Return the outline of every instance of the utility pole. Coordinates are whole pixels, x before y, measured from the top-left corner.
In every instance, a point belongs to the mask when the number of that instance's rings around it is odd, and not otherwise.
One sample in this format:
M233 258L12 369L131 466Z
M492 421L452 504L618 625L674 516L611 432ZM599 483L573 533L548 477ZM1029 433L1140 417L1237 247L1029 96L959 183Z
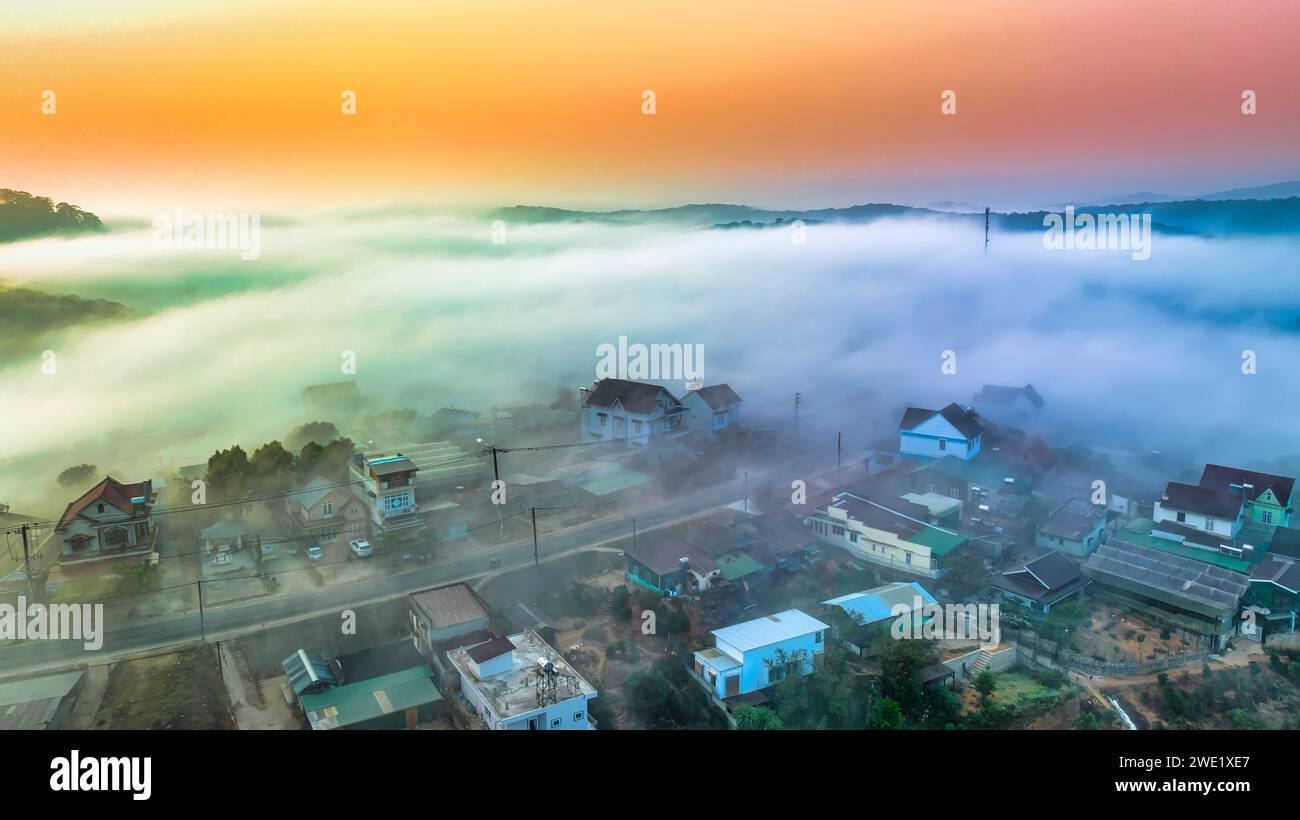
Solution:
M201 635L201 642L206 644L206 636L204 618L203 596L202 587L202 579L196 581L198 592L198 599L200 619Z
M29 603L34 601L35 597L31 567L30 556L30 547L28 533L30 524L22 524L21 529L24 561Z
M802 392L796 392L794 397L795 399L794 405L795 407L795 418L797 422L799 415L799 408L801 403L802 397Z
M837 470L841 469L842 465L841 457L842 449L842 431L837 434Z
M500 479L498 463L498 449L495 445L491 445L491 453L493 462L494 480L499 481Z
M538 537L536 519L536 508L535 506L531 508L532 527L534 547L534 556L535 566L539 566L539 556Z
M744 471L744 510L747 515L749 512L748 478L748 471Z
M985 232L984 253L987 254L989 242L990 209L987 205L985 211Z

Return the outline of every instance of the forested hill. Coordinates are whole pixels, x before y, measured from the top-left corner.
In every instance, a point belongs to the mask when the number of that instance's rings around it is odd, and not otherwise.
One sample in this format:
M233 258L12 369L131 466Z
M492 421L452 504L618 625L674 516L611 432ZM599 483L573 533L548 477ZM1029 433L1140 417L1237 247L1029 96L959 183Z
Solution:
M48 197L38 197L26 192L0 188L0 243L9 242L46 235L68 234L103 230L103 224L97 215L65 202L55 203Z

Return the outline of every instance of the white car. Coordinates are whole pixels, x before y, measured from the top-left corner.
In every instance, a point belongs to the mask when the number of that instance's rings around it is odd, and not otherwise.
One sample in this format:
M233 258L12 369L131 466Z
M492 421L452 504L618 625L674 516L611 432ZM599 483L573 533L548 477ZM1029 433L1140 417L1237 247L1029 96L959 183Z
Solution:
M350 543L350 548L357 557L368 557L373 553L373 549L370 543L366 540L352 540Z

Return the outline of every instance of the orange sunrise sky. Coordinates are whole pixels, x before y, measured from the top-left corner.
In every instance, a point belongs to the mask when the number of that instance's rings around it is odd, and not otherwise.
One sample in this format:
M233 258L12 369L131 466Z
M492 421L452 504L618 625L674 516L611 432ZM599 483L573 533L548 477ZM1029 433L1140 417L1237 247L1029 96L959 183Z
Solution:
M109 214L172 206L246 208L318 203L415 199L447 203L651 206L703 200L800 207L889 200L921 203L944 199L1016 206L1145 191L1192 194L1300 177L1300 47L1300 4L1293 2L894 2L538 2L196 3L51 0L29 11L7 4L0 17L0 186L28 190ZM1259 95L1255 117L1239 111L1245 88ZM939 112L945 88L957 92L957 115ZM344 89L357 94L356 116L340 111ZM656 114L641 114L642 91L656 92ZM46 89L56 92L56 114L41 112Z

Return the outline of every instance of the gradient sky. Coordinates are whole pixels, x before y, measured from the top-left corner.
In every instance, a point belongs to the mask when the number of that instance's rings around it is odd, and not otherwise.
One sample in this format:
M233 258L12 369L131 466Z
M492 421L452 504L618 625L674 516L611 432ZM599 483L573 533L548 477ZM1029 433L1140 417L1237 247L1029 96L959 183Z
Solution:
M1150 191L1192 194L1300 178L1300 3L1229 0L933 2L890 0L826 2L427 2L214 2L46 0L33 10L6 4L0 19L0 185L65 199L104 214L185 206L245 210L308 203L402 199L475 204L526 202L579 206L648 206L700 200L811 207L886 200L925 203L941 200L1020 207ZM340 114L341 90L357 91L358 116ZM1242 89L1258 92L1258 115L1240 114ZM957 116L940 115L942 90L958 92ZM657 92L658 114L640 114L642 89ZM41 115L44 89L58 93L58 114Z

